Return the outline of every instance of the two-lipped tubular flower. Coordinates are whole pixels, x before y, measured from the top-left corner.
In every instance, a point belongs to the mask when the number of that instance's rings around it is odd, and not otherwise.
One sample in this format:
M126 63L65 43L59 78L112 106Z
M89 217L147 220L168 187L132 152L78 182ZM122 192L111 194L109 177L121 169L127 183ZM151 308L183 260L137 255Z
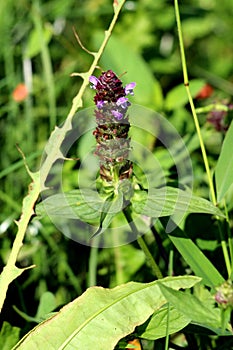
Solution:
M126 95L131 94L129 95L134 95L134 93L133 89L135 88L136 84L137 83L133 82L128 84L127 84L125 88L125 91Z
M121 80L117 77L113 71L109 70L107 72L103 72L99 78L94 76L90 76L89 80L91 84L91 88L97 91L95 96L94 101L98 109L106 113L112 113L112 116L119 120L124 119L127 109L131 105L127 97L124 97L129 94L134 95L133 90L137 83L134 82L127 84L125 88L123 88Z
M128 137L128 133L130 126L127 113L128 108L131 104L126 96L129 95L133 95L133 89L137 86L135 82L129 83L124 88L122 82L111 69L107 71L102 73L99 78L94 76L90 76L89 80L91 84L91 88L95 90L96 94L94 100L96 107L95 114L97 126L93 134L95 135L97 141L97 145L95 153L100 158L100 174L101 178L109 182L117 177L119 180L129 178L132 173L132 162L128 160L128 155L130 148L130 140Z

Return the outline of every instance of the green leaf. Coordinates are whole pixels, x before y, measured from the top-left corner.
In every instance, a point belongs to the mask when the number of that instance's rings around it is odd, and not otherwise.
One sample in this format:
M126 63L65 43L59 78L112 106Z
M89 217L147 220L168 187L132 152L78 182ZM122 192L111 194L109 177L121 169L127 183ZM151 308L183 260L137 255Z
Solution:
M116 195L111 194L105 199L99 196L98 192L90 189L83 189L81 190L75 190L50 196L36 206L36 214L42 217L48 215L51 217L60 217L68 219L77 219L87 223L95 224L99 224L99 229L92 237L104 231L110 224L116 214L122 211L123 203L123 194L121 191Z
M29 40L28 41L25 52L25 56L28 58L32 58L34 57L41 52L41 41L43 41L47 44L49 43L53 35L53 31L52 26L51 26L47 24L43 29L43 34L41 37L41 32L36 29L30 32Z
M232 122L227 132L224 140L223 143L220 155L218 160L217 163L215 171L215 176L217 196L217 201L220 202L224 197L233 182L233 151L232 153L233 147L233 122Z
M215 215L224 216L218 208L214 206L211 202L202 198L192 195L192 192L184 191L178 188L168 187L164 187L159 189L150 189L148 193L145 191L136 191L132 199L132 205L135 212L144 215L151 217L159 217L170 216L174 214L199 213L203 213Z
M166 305L154 313L149 321L145 324L141 326L137 329L137 333L140 337L145 339L154 340L165 337L168 334L172 334L178 332L186 326L191 322L191 318L187 317L182 313L178 311L175 307Z
M82 349L91 349L94 344L98 344L98 350L109 350L114 349L114 347L120 339L134 331L135 327L146 321L154 311L166 304L166 300L160 290L159 285L165 285L171 288L177 289L184 288L190 288L201 280L199 278L190 276L182 277L168 277L161 280L148 283L142 283L130 282L112 289L105 289L101 287L91 287L81 296L61 309L59 313L36 327L25 336L13 349L34 350L41 348L41 341L43 338L43 350L57 349L61 350Z
M123 205L123 195L120 191L116 196L112 194L105 200L100 217L100 224L99 228L96 233L92 236L92 238L97 235L104 232L105 229L108 228L111 222L116 214L122 211Z
M0 349L3 350L11 350L16 343L18 342L20 334L20 328L11 326L8 322L4 322L1 328L0 337Z
M103 207L104 203L104 199L98 195L98 192L90 189L84 189L80 190L73 190L65 193L61 193L53 195L47 198L40 203L36 207L36 214L43 217L47 215L52 216L56 216L65 218L70 219L78 219L85 222L91 223L95 223L99 222Z
M165 109L169 110L173 110L183 106L188 103L188 97L184 84L181 84L170 90L166 97L165 102ZM193 98L194 98L205 84L204 80L195 79L190 81L190 91Z
M195 296L186 292L176 291L162 284L161 290L168 301L179 311L183 313L186 317L191 319L193 324L194 323L200 326L205 327L211 330L217 334L230 334L225 332L221 330L221 313L219 308L210 307L211 304L205 303L200 300Z
M55 295L48 291L43 293L40 299L40 301L35 318L43 320L42 319L46 318L47 315L54 310L57 306Z
M197 276L201 277L204 284L213 288L219 285L224 282L224 279L218 271L214 266L201 251L195 244L180 228L176 226L176 228L168 235L170 239L192 270ZM169 219L165 218L159 219L165 228L166 227Z
M204 16L200 16L200 18L199 18L195 16L190 18L183 21L182 22L182 30L184 34L185 32L185 41L186 45L190 45L195 39L204 37L213 31L215 27L215 22L214 24L212 13L211 15L203 17Z

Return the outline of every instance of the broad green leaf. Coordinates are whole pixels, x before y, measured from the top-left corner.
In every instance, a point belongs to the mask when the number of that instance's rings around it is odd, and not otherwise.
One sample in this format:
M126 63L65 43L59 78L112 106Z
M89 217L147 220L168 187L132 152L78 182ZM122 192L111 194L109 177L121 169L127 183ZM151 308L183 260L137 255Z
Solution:
M24 337L13 349L32 350L40 350L43 339L43 350L62 349L70 350L73 349L91 349L94 344L98 344L98 350L109 350L114 349L114 347L120 339L134 331L135 327L143 323L157 310L167 303L160 290L159 285L165 285L173 289L190 288L197 283L200 282L200 278L189 276L179 277L168 277L161 280L148 283L142 283L130 282L112 289L105 289L101 287L91 287L81 296L61 309L59 313L37 326Z
M160 85L153 75L149 67L142 57L137 53L133 51L116 35L112 35L100 61L101 65L105 69L111 69L118 75L127 72L126 76L122 76L122 80L127 83L131 82L136 82L135 95L131 100L132 104L135 100L135 103L156 109L161 110L163 102L162 90ZM94 46L98 47L102 39L102 34L96 33L93 38L94 40Z
M217 163L215 171L216 188L217 194L217 201L220 202L224 197L226 193L232 184L233 182L233 151L232 153L233 147L233 123L231 123L230 127L227 132L225 138L223 142L222 149L218 160Z
M172 306L168 307L167 305L155 312L147 323L141 326L137 330L137 334L142 338L146 339L153 340L165 337L167 333L172 334L178 332L186 326L191 322L191 318L186 316L182 313Z
M20 337L20 328L11 326L8 322L3 322L3 324L1 328L0 337L0 349L3 350L11 350L13 347L18 341Z
M66 193L59 193L51 196L47 198L36 206L36 214L39 216L59 216L64 218L73 219L78 219L85 222L91 223L95 223L99 221L104 203L104 199L98 195L97 191L89 189L85 189L81 190L73 190Z
M188 103L188 97L184 84L181 84L170 90L166 97L165 102L165 108L168 110L176 109L183 106ZM205 81L197 79L190 81L190 90L192 97L195 97L201 89L205 84Z
M186 317L191 319L193 324L194 323L200 326L205 327L211 330L217 334L225 334L225 330L221 330L221 311L219 308L213 307L208 304L201 301L195 296L191 294L179 291L176 291L162 284L161 289L167 300L178 310L183 313ZM229 334L229 332L226 333Z
M55 194L47 198L42 202L36 206L36 214L39 216L49 215L51 217L62 217L68 219L77 219L87 223L99 223L99 229L94 235L101 233L108 227L116 214L122 211L123 203L123 195L121 191L116 195L111 195L105 199L99 196L98 192L90 189L84 189L80 190L74 190L64 193Z
M203 213L215 215L223 216L220 210L207 200L193 195L192 196L192 192L184 191L178 188L168 187L164 187L159 189L150 189L148 192L144 191L136 191L132 199L132 205L135 212L144 215L151 217L159 217L170 216L177 213L181 214L192 213Z
M168 235L170 239L177 249L183 258L191 268L194 273L198 276L201 277L204 284L213 288L219 285L224 282L224 279L218 271L202 252L195 244L180 228L176 226L176 228ZM164 227L166 227L169 219L165 218L161 218L160 220Z

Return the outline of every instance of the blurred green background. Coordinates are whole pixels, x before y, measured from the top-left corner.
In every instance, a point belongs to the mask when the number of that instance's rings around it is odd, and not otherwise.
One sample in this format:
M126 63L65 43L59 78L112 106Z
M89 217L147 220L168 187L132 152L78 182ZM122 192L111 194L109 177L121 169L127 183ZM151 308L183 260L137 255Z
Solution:
M1 180L0 197L1 208L0 215L0 262L3 267L6 262L16 231L14 220L20 217L22 199L27 193L27 187L30 180L16 145L24 152L31 171L40 167L40 156L54 126L62 123L70 109L73 98L77 93L82 81L77 77L70 77L70 73L87 71L93 58L82 50L75 39L74 28L85 47L92 51L97 50L112 17L112 0L52 0L48 1L8 0L0 2L0 109L1 157L0 176ZM111 39L99 64L103 70L112 69L119 75L128 72L121 77L125 83L133 81L138 82L132 102L160 112L170 120L183 138L191 138L195 132L184 89L176 96L173 89L183 83L174 7L172 1L158 0L136 0L126 2ZM18 263L21 267L36 263L37 268L27 272L11 285L5 307L4 318L10 321L14 320L16 325L27 326L12 308L13 303L23 311L32 315L36 313L37 305L42 294L49 289L56 297L56 305L64 304L81 294L90 283L89 249L66 238L46 219L42 224L38 221L31 222ZM207 83L214 87L210 102L223 101L230 102L233 94L233 0L186 0L180 2L180 8L189 75L191 80L197 79L194 95ZM111 250L103 250L99 258L98 283L104 286L112 286L120 282L124 282L132 278L143 280L147 279L147 273L139 274L144 261L140 251L133 246L121 249L121 258L125 267L129 253L134 262L130 270L120 277L115 277L116 252ZM194 139L190 149L195 170L195 188L198 194L208 195L198 143ZM208 126L205 115L200 115L200 121L206 136L207 146L210 158L210 163L214 164L223 137ZM68 182L75 183L75 161L66 165L64 172ZM93 106L93 91L87 89L84 98L84 107ZM20 96L19 84L23 84L25 95ZM203 101L196 100L197 106L203 106ZM79 157L78 150L74 152L73 156ZM146 146L151 147L151 139Z

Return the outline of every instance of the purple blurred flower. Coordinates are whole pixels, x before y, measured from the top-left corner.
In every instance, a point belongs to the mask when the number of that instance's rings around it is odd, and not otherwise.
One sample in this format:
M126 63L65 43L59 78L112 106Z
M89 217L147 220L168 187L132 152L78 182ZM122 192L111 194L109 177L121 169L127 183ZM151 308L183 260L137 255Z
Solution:
M113 116L118 120L121 120L123 118L123 114L116 110L113 110L111 111Z
M129 95L134 95L133 89L135 88L136 84L137 83L134 82L127 84L125 88L125 91L126 95L131 94Z
M96 89L97 84L99 83L99 79L94 76L90 76L89 79L90 83L94 84L92 85L91 86L92 89Z
M121 97L117 100L116 105L122 107L124 109L126 109L129 105L130 107L130 101L129 103L128 98L124 97Z
M219 303L223 308L230 307L233 309L233 287L232 282L231 280L227 280L220 286L216 288L215 301Z
M106 101L100 100L99 101L98 100L96 104L98 109L100 109L104 106L105 102Z

